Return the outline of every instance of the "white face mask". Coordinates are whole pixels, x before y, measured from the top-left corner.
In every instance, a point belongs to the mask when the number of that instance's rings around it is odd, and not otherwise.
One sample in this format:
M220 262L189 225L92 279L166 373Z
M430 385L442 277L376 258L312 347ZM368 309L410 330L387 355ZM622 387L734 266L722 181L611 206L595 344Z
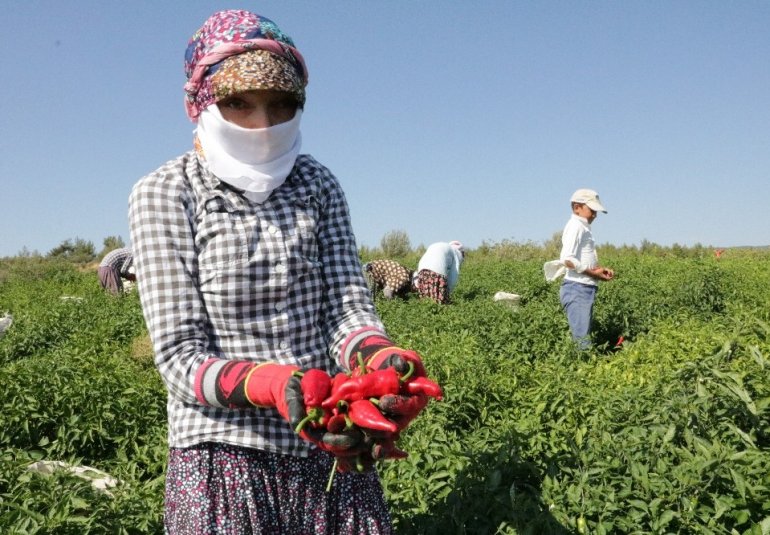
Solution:
M196 133L204 152L209 170L221 180L244 191L245 196L255 203L262 203L267 199L273 190L281 186L293 168L301 146L301 136L299 128L302 113L302 109L297 109L294 118L289 121L271 127L258 129L246 129L225 120L215 103L205 109L199 116Z

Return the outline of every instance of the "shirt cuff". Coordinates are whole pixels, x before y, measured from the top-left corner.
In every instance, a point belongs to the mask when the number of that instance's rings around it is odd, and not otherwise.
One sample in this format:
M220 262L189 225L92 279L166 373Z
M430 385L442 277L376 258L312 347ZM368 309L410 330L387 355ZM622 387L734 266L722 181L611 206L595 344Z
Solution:
M352 333L346 338L341 347L340 354L340 363L348 370L352 370L356 365L358 352L362 352L365 359L377 349L394 345L384 332L375 327L364 327Z
M569 268L578 273L582 273L586 270L588 266L581 263L577 258L573 257L568 257L561 260L563 264L564 263L569 262L573 264L574 268Z

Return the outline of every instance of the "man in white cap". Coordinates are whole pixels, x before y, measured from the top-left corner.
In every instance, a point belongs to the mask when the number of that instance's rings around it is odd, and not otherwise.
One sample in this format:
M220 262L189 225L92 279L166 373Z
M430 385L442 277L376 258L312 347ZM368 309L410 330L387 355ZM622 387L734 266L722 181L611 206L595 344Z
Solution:
M450 295L458 282L460 267L464 259L464 249L461 242L455 240L448 243L444 242L432 243L426 250L419 262L413 278L413 287L420 297L429 298L440 304L448 304Z
M589 189L578 189L571 197L572 216L566 224L562 234L562 247L559 260L567 269L560 291L560 301L565 311L573 339L583 348L588 348L591 344L589 335L592 316L592 310L599 281L611 280L614 276L613 270L599 265L595 243L591 231L591 224L600 212L607 213L596 191Z

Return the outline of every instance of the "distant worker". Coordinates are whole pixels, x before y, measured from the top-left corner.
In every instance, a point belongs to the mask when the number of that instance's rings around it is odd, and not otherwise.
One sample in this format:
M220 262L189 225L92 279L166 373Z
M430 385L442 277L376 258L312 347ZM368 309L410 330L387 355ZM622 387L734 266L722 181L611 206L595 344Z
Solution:
M100 264L98 270L98 277L102 288L115 295L119 295L124 291L123 284L123 279L133 282L136 280L133 264L134 257L132 251L127 248L118 248L105 255Z
M374 295L378 290L382 290L385 298L390 299L396 296L406 298L411 290L413 271L394 260L381 259L370 261L363 266L364 272L370 284L370 289Z
M599 281L611 280L614 276L614 271L599 265L595 243L591 230L591 223L596 219L598 212L608 213L596 192L589 189L578 189L571 197L572 216L565 225L562 235L562 247L559 260L567 269L560 290L560 301L567 317L572 337L583 349L590 347L590 332L593 306Z
M419 262L413 278L413 287L420 297L429 298L440 304L447 304L450 300L450 295L458 282L460 267L464 259L464 249L462 243L457 241L439 242L429 245Z

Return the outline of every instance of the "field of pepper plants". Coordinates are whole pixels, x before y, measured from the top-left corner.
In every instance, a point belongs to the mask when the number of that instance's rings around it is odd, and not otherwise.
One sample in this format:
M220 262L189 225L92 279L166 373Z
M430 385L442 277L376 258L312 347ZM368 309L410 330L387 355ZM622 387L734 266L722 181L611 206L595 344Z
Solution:
M468 253L452 303L444 307L416 299L375 301L393 340L422 354L430 375L444 386L444 401L432 402L399 441L410 457L379 465L398 534L668 534L770 534L770 250L730 248L718 257L711 249L608 247L599 250L603 263L616 269L617 279L600 287L595 309L594 347L581 353L570 342L566 320L558 305L558 283L545 283L541 265L554 254L544 248L497 244ZM136 293L115 299L100 290L94 271L59 261L30 258L0 259L0 315L11 313L14 321L0 340L0 534L160 534L165 454L165 391L155 370ZM29 469L42 460L96 468L119 481L106 491L94 488L90 481L62 469L46 476ZM500 290L522 295L517 309L491 299ZM414 266L417 256L402 261Z

